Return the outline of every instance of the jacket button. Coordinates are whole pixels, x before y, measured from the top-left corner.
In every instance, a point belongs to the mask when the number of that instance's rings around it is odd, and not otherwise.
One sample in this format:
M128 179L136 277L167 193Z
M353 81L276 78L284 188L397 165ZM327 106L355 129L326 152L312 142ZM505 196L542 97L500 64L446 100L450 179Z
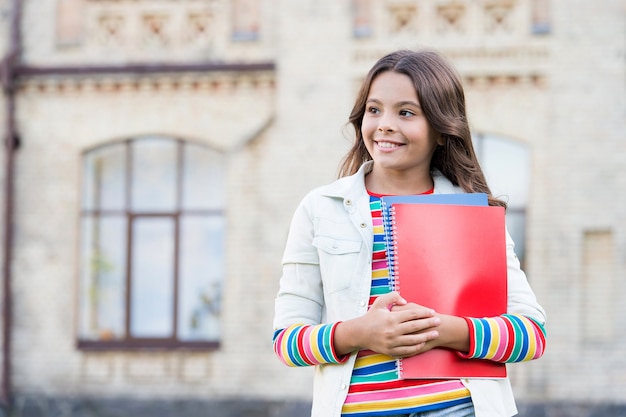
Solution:
M345 390L347 388L346 384L342 384L341 387L342 390Z
M345 203L347 206L351 206L352 205L352 201L351 199L347 199L346 198Z
M366 223L361 223L360 226L362 228L366 228L367 227Z

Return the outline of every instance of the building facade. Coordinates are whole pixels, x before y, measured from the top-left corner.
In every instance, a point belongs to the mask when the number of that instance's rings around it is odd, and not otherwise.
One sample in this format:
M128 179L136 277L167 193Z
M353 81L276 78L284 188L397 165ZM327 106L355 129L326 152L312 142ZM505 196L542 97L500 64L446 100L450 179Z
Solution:
M300 199L311 188L333 180L352 137L346 122L361 78L379 57L398 48L439 50L455 64L464 81L476 148L495 193L510 200L509 223L530 281L548 315L548 349L542 360L509 367L522 415L623 415L626 411L626 323L626 307L619 299L626 294L626 136L626 2L622 0L316 0L0 0L3 138L0 167L3 303L2 394L6 410L21 416L55 410L72 415L117 415L121 412L161 415L209 415L305 415L312 389L311 369L287 369L275 358L271 347L273 303L281 271L280 261L291 215Z

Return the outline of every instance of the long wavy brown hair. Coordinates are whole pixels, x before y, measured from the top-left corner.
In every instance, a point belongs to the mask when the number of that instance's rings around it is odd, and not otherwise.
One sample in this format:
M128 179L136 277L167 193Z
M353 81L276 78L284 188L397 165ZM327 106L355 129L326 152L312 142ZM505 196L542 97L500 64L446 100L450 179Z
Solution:
M492 196L473 148L470 130L466 114L465 96L459 76L450 63L439 53L429 50L417 51L399 50L383 57L372 67L361 86L349 119L356 133L353 145L345 157L340 167L340 177L354 174L364 162L372 159L364 144L361 126L371 85L374 79L383 72L392 71L407 75L413 82L421 108L433 133L443 138L444 144L437 147L431 161L431 170L437 169L455 185L459 186L466 192L475 192L486 193L489 198L489 204L506 207L506 203Z

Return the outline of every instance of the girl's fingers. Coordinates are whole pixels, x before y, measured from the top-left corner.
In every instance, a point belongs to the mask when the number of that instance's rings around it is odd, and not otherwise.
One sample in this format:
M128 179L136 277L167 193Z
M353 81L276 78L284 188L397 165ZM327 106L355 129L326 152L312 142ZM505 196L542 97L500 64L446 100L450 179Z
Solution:
M391 311L394 306L402 306L408 303L401 297L399 293L394 291L387 294L384 294L378 297L373 303L371 308L374 309L384 308Z
M418 305L416 304L410 303L403 306L394 306L391 311L397 313L397 317L399 321L403 322L416 321L424 319L436 318L436 314L435 311L429 308Z
M415 334L429 330L438 327L441 323L441 319L435 316L427 318L406 320L398 324L398 329L399 333L404 334Z
M399 358L413 356L424 352L435 346L430 342L438 337L438 332L432 331L416 335L409 335L399 340L400 344L390 349L390 356Z

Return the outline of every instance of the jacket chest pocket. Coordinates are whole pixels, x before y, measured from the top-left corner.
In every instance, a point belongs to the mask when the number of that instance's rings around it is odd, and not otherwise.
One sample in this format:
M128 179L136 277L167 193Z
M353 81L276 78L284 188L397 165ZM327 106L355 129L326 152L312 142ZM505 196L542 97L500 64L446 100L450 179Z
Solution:
M363 243L358 233L351 224L334 224L332 230L326 230L326 233L315 236L312 243L317 248L319 259L320 270L325 292L330 293L349 288L357 272Z

